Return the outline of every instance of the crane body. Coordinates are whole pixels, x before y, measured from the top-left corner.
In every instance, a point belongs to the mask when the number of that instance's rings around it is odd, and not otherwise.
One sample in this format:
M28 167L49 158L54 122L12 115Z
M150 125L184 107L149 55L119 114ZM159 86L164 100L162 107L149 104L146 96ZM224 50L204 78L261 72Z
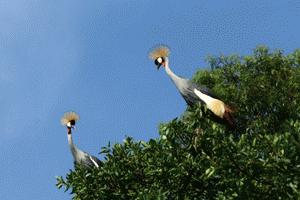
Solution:
M78 148L77 147L73 142L72 136L71 132L69 133L68 134L68 142L74 161L74 163L77 164L82 165L89 168L92 167L97 167L97 168L101 165L101 161L97 158L94 156L90 155L87 153L83 151Z
M194 89L196 89L202 93L212 97L215 97L215 95L210 92L209 89L203 86L200 87L188 79L177 76L170 68L168 64L165 64L165 70L166 72L169 76L184 99L189 106L192 106L200 101L205 103L202 98L198 98L200 97L194 92ZM166 63L168 63L168 58L166 58Z
M169 61L168 57L169 53L169 49L165 46L161 46L150 53L150 58L155 60L156 65L158 70L162 66L164 67L166 72L173 82L181 95L189 106L191 106L197 103L201 102L205 104L209 110L213 112L218 117L226 120L230 126L234 126L234 122L233 118L230 114L234 111L228 107L225 103L217 98L214 94L209 91L209 89L203 86L199 86L189 80L176 75L169 67Z
M82 165L87 168L95 167L98 168L102 165L102 163L98 158L87 153L79 149L73 142L72 134L72 130L74 127L76 122L79 118L79 116L74 112L67 112L61 120L62 125L66 126L67 128L67 132L68 142L74 161L75 165Z

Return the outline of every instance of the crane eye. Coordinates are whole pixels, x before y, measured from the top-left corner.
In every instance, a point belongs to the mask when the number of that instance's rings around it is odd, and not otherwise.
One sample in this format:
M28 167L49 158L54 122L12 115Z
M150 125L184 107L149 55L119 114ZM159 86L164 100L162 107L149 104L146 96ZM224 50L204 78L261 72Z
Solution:
M159 66L164 62L164 58L163 57L159 57L155 59L155 65Z

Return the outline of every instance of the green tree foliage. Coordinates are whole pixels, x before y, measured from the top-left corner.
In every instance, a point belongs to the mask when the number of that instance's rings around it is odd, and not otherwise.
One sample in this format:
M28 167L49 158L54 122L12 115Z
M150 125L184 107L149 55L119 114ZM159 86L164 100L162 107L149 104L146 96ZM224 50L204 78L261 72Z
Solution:
M236 110L234 115L237 125L236 129L230 129L220 122L202 105L187 109L183 115L159 127L159 138L148 141L135 141L129 137L121 144L104 147L101 152L104 156L103 165L98 169L85 169L78 167L68 173L65 178L57 176L57 187L72 191L73 199L221 199L300 199L300 193L300 92L300 50L288 55L283 55L281 51L270 52L267 47L258 47L251 56L240 57L236 56L208 58L212 71L201 70L196 73L193 80L197 83L205 85L212 89L219 97Z

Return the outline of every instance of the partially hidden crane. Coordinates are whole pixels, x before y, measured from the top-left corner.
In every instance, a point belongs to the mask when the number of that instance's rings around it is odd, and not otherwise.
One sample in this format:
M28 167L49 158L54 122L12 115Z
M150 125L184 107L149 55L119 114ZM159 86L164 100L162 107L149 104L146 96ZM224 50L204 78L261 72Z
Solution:
M95 167L98 168L102 165L102 163L97 157L90 155L87 153L77 148L75 144L73 143L72 134L72 129L74 129L77 120L78 122L79 118L79 115L74 112L66 112L62 118L61 119L61 123L62 125L67 127L67 130L68 142L71 152L73 156L74 162L77 165L82 165L87 168Z
M191 106L195 104L200 102L204 102L208 109L212 112L218 117L222 119L226 120L229 126L234 127L234 120L231 114L234 111L222 101L215 96L214 94L210 92L208 88L201 86L199 86L189 80L176 75L169 67L169 58L170 51L168 47L164 46L160 46L151 51L149 55L150 59L154 60L155 66L156 64L158 71L161 66L163 66L166 72L174 83L177 88L187 104Z

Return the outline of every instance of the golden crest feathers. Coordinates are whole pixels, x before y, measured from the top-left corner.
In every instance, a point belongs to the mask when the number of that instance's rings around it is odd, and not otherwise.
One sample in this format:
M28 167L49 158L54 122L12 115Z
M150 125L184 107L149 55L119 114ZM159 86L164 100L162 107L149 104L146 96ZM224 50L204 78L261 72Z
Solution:
M63 114L65 115L61 118L61 123L63 126L67 125L70 121L75 120L73 121L78 121L79 119L79 115L76 113L72 111L71 112L67 112Z
M159 57L168 57L170 53L170 49L166 46L165 45L161 45L157 47L152 50L149 54L149 58L153 60L157 59Z

